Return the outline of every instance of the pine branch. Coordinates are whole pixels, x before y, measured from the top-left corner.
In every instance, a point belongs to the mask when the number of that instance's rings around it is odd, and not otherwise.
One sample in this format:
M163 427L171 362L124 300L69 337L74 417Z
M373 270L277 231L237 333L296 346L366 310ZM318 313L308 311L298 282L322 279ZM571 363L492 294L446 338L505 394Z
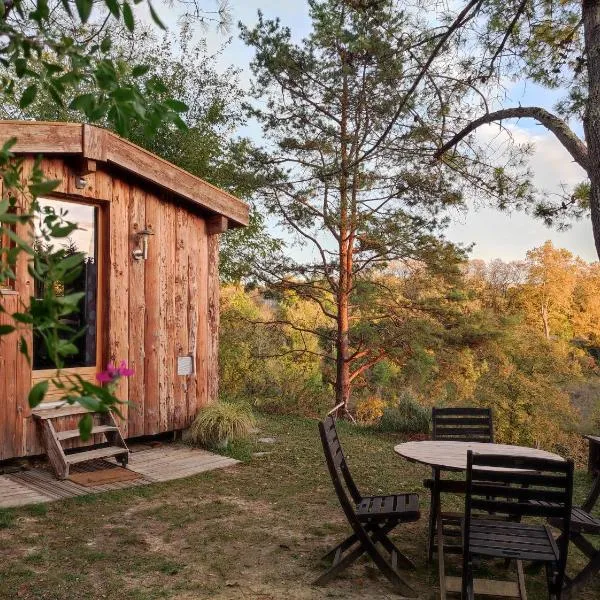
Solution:
M540 107L515 107L491 112L473 121L453 137L434 153L434 157L438 159L445 153L452 148L468 135L482 125L513 118L533 118L553 133L578 164L587 172L589 168L589 158L587 146L570 128L566 122L555 115Z

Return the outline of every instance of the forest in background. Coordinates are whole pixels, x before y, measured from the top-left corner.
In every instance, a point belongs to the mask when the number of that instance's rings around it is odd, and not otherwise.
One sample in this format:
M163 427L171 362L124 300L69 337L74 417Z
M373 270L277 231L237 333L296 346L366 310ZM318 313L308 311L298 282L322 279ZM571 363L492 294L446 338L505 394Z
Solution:
M389 269L380 275L406 308L401 314L403 335L388 357L362 374L356 383L350 411L360 424L388 431L415 434L427 432L429 408L435 405L473 405L494 407L497 439L502 442L547 448L582 458L586 450L579 433L598 430L600 416L600 263L587 263L549 242L528 252L525 260L512 262L471 260L460 264L460 273L451 285L418 264ZM229 284L222 287L220 360L221 392L228 400L245 400L262 411L320 416L332 407L335 376L330 359L318 336L309 331L329 326L318 307L292 292L276 298L259 288Z

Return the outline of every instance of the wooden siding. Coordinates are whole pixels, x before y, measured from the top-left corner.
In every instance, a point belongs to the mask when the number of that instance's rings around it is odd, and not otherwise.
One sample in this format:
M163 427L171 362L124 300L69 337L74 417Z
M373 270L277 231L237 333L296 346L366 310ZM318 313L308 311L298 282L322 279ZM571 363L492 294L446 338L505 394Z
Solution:
M98 315L104 326L98 338L105 350L104 362L127 360L136 374L119 385L117 395L131 404L122 408L125 419L119 423L124 436L129 438L182 429L191 423L199 407L216 398L217 384L208 380L217 377L218 295L218 235L208 235L205 219L172 202L170 195L157 195L138 182L112 175L101 166L88 176L86 188L79 191L75 185L76 174L71 163L58 158L43 160L42 166L46 174L62 181L54 196L81 202L87 198L100 206L102 227L99 261L104 261L104 314ZM27 405L27 397L32 381L32 373L25 359L18 353L16 336L5 336L0 343L0 459L44 453ZM1 297L3 305L10 311L29 298L32 285L24 260L18 266L14 294ZM139 243L135 232L150 227L155 234L150 238L148 261L135 261L130 253ZM177 376L177 356L194 355L195 370L191 376ZM57 424L60 430L76 428L77 419L71 418ZM33 158L24 161L24 178L31 169ZM27 342L31 346L31 335L26 335Z

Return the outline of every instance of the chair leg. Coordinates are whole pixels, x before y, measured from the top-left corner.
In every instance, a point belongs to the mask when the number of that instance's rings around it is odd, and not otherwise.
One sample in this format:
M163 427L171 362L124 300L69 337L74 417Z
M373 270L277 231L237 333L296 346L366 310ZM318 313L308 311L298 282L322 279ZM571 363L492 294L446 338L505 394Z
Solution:
M401 577L397 571L381 554L374 544L369 544L366 549L368 553L379 568L380 570L392 584L398 593L406 597L416 598L417 594L414 589L407 584Z
M357 540L360 545L356 548L344 556L341 547L344 542L337 547L336 554L333 565L314 582L315 585L324 585L337 575L352 564L364 553L368 553L380 570L392 584L399 593L407 597L416 597L416 593L400 576L396 570L381 554L375 545L380 540L377 538L388 532L385 527L369 524L368 529L367 537L364 541L357 535ZM394 527L390 525L388 531ZM373 531L375 526L378 531ZM348 541L351 537L344 541Z
M365 553L364 547L362 545L357 548L342 558L340 550L339 560L334 560L333 565L314 581L314 585L322 586L326 584L334 578L338 574L347 568Z
M328 551L321 559L322 561L326 561L334 557L339 548L343 552L344 552L358 541L358 537L355 532L340 543ZM387 535L393 528L397 526L397 522L392 523L388 522L385 527L379 528L379 526L375 524L365 524L365 531L373 531L376 529L380 529L384 535Z
M378 542L391 554L395 552L399 563L401 563L402 567L415 570L416 566L412 560L401 551L397 547L389 538L387 534L396 526L396 522L387 526L382 526L374 525L373 529L373 533Z
M579 592L595 578L600 572L600 551L597 551L585 567L572 579L567 583L563 591L563 598L567 599L571 598L575 599L579 596Z
M469 556L465 556L463 559L462 588L461 593L461 600L474 600L474 587L472 566L471 561Z
M516 563L517 577L519 594L520 596L520 600L527 600L527 594L524 574L522 561L517 559Z
M327 552L326 554L322 556L321 561L326 561L334 557L339 548L343 552L349 548L357 542L358 538L354 532L352 535L348 536L345 540L338 544Z

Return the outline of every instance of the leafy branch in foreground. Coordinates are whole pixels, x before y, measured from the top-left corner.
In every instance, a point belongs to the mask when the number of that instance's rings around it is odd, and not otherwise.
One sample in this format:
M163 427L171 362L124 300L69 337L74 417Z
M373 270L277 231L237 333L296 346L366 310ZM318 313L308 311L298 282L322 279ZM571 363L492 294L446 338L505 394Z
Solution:
M188 107L176 99L168 97L161 102L154 100L155 93L167 94L168 89L159 78L142 81L141 77L150 70L148 65L129 65L123 60L116 60L109 55L112 43L108 30L109 23L122 24L129 32L135 29L135 20L131 4L126 0L103 0L99 2L92 0L0 0L0 95L7 100L15 98L21 109L27 108L40 94L49 97L59 106L63 106L71 90L84 89L84 93L76 94L70 101L70 108L83 113L89 121L106 121L120 134L126 134L133 122L142 122L149 132L154 132L161 122L170 122L179 128L186 128L180 116ZM165 28L149 0L147 5L153 20L160 28ZM97 23L91 20L93 10L98 16Z

